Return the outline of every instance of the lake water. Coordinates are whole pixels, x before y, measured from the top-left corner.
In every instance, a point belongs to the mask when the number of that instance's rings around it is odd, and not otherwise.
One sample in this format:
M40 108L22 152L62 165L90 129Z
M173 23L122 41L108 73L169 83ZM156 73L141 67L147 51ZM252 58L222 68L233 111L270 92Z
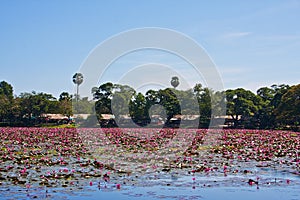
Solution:
M122 200L133 199L149 199L182 200L203 199L208 200L213 199L232 200L236 199L251 200L269 199L276 200L300 200L300 176L283 171L277 171L266 168L260 170L258 174L242 175L215 176L205 175L189 175L183 176L172 173L163 173L139 177L139 181L129 185L122 184L120 189L116 189L116 182L112 181L108 183L94 181L90 184L89 180L81 185L63 188L39 187L34 187L27 189L24 187L8 185L2 185L0 188L1 199L67 199L71 200L88 199L94 200L99 199L118 199ZM249 185L248 180L254 178L259 175L259 184Z

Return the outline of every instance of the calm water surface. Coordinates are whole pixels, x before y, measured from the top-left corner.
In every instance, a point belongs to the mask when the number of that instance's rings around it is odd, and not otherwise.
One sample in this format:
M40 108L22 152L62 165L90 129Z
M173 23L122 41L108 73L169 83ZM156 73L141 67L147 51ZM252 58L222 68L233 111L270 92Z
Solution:
M2 185L0 188L1 199L67 199L71 200L88 199L94 200L99 199L149 199L181 200L204 199L208 200L213 199L231 200L235 199L252 200L268 199L277 200L300 200L300 179L299 175L294 175L288 172L265 169L261 169L259 174L254 175L242 175L216 176L206 176L194 175L179 176L173 173L163 173L158 175L155 180L151 175L140 177L138 182L133 185L121 185L121 189L116 189L116 183L112 182L106 184L100 181L100 185L95 180L91 187L87 181L83 186L60 188L38 187L27 189L25 187L6 185ZM256 177L259 175L259 184L249 185L248 180Z

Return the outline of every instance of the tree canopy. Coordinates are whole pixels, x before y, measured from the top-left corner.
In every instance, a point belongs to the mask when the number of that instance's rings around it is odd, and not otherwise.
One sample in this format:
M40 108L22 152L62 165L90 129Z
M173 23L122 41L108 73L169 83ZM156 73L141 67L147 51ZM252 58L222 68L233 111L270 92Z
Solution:
M288 129L299 130L300 116L300 84L292 86L282 84L259 88L256 94L243 88L231 89L224 91L212 91L210 88L204 87L200 84L196 84L192 89L184 90L179 90L175 88L179 85L179 79L173 76L170 84L173 87L156 90L150 89L145 94L136 92L133 88L127 85L116 84L109 82L101 84L100 86L91 88L91 92L93 96L93 100L64 92L59 95L58 99L50 94L35 91L22 93L18 96L13 95L13 86L5 81L0 82L0 125L20 125L25 126L37 125L40 121L41 116L46 113L61 114L70 118L74 114L89 114L96 115L98 120L101 120L103 114L107 114L114 115L114 119L110 121L113 126L117 126L123 116L130 117L137 126L146 126L151 123L151 116L160 116L164 121L166 127L176 127L180 125L181 121L180 116L197 116L197 127L206 129L209 125L212 117L226 117L225 124L232 128L278 129ZM226 116L217 116L222 114L222 110L226 105Z

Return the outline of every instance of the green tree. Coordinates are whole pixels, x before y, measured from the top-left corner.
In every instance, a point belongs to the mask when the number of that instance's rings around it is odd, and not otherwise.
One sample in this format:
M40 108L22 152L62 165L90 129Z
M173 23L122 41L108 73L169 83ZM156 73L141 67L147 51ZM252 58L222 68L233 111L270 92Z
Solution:
M149 109L152 105L159 104L160 100L160 96L159 92L151 89L152 90L148 90L145 95L145 96L147 103L147 108Z
M207 88L203 88L201 84L196 84L193 89L195 95L198 101L199 107L199 112L200 116L199 123L199 127L203 128L207 128L209 125L211 119L212 105L211 93L213 93Z
M286 126L286 125L290 126L295 130L299 130L300 118L300 84L299 84L289 88L287 92L283 95L280 102L278 106L275 110L276 118L276 122L281 126Z
M278 85L274 84L276 85L272 85L271 87L275 92L275 94L271 102L271 103L274 107L275 110L279 105L281 101L282 96L290 89L290 86L285 84Z
M162 105L165 109L167 117L165 125L168 126L174 127L179 125L177 121L175 123L177 124L175 124L170 120L176 115L181 115L181 109L180 102L176 95L174 91L174 89L168 88L161 90L158 91L158 98L159 102L158 104Z
M94 113L95 109L94 104L95 106L95 102L88 99L88 97L82 97L82 99L80 96L73 98L72 101L72 113L75 114L90 114Z
M226 91L227 109L227 115L230 115L232 118L234 123L234 127L242 126L248 128L254 128L255 124L251 121L255 115L256 113L260 108L261 104L261 98L250 91L242 88L237 88L239 89L231 90L231 89Z
M211 107L214 111L213 115L214 114L216 116L221 116L225 114L226 114L226 92L224 91L217 91L215 92L211 91Z
M276 93L274 89L272 88L267 87L263 87L257 90L257 94L262 100L261 109L259 110L258 111L256 116L258 120L260 129L273 128L275 127L275 122L274 109L273 100Z
M72 95L71 95L67 92L62 92L59 97L59 111L58 113L62 114L68 117L69 119L70 117L73 113L72 106Z
M148 116L147 121L148 119L150 124L149 111L149 109L154 105L159 105L163 106L164 109L166 114L166 119L165 126L167 127L171 126L172 127L179 125L177 124L171 124L174 123L170 120L176 115L181 115L181 111L180 100L177 95L179 95L179 93L177 90L169 88L165 88L167 89L163 89L156 91L154 90L150 90L146 92L145 100L146 100L145 106L146 112L143 113ZM161 114L161 110L160 107L155 107L159 110L151 110L152 114Z
M147 106L147 102L145 96L141 93L136 94L131 100L129 104L129 109L130 115L132 119L137 125L141 126L145 126L150 123L151 120L150 120L148 111Z
M4 81L0 82L0 122L3 121L5 121L10 122L12 117L14 117L10 114L12 114L13 100L13 87L8 83Z
M173 90L180 103L181 110L181 114L184 115L199 115L199 109L198 100L195 95L193 89L189 89L187 90Z
M11 119L11 124L9 124L13 126L14 124L19 125L23 124L22 123L23 116L21 114L22 110L21 103L21 98L17 97L16 96L13 100L13 101L11 109L11 116L13 116L9 119Z
M1 81L0 84L0 94L5 95L11 102L13 99L13 89L12 85L8 83L5 81Z
M95 100L97 100L95 104L96 114L97 112L97 114L99 118L101 114L112 114L111 104L111 100L113 95L113 90L114 86L113 83L109 82L107 83L105 83L99 86L98 90L93 89L95 91L93 95Z
M51 101L55 101L56 100L51 94L41 93L37 93L33 91L32 93L23 93L19 96L20 100L21 116L27 118L31 123L36 123L36 119L38 119L41 115L42 114L47 113L49 112L49 108L51 105Z
M257 94L262 100L261 106L256 116L257 119L259 124L259 128L264 129L273 129L277 127L275 110L277 109L281 102L282 96L287 92L290 87L290 86L283 84L279 85L275 85L275 84L270 87L263 87L259 89L258 88Z
M160 115L160 117L165 117L165 113L163 113L160 106L153 106L155 105L159 105L160 100L158 91L156 91L151 89L147 91L145 95L146 103L146 109L150 111L151 108L151 113L148 114L151 115ZM162 116L163 114L164 116Z
M131 87L127 85L115 84L114 84L112 97L111 100L111 105L112 113L114 114L116 123L118 124L120 120L121 115L130 115L129 109L129 105L132 98L133 98L136 93L136 91Z

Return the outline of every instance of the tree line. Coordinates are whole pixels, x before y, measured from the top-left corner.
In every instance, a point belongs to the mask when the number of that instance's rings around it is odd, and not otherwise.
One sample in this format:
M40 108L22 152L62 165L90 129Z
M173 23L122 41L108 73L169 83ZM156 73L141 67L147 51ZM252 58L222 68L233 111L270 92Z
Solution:
M92 105L88 98L82 98L80 102L76 108L72 108L72 103L76 97L76 95L72 95L67 92L62 92L57 100L52 94L43 93L43 92L38 93L34 91L30 92L26 92L22 93L18 96L13 96L13 89L12 85L4 81L0 82L0 126L33 126L41 124L44 122L42 116L44 114L61 114L65 116L70 117L76 112L85 113L91 113L92 109Z
M225 123L231 128L272 129L288 129L299 130L300 116L300 84L291 86L284 84L267 87L263 87L257 90L256 94L249 90L241 88L233 89L229 89L225 91L212 91L210 88L204 87L200 84L196 84L193 88L186 90L180 90L176 89L179 83L178 80L171 79L171 83L173 87L157 90L149 90L144 94L137 92L128 85L121 85L108 82L90 89L94 99L89 101L87 97L80 97L76 94L72 95L67 92L62 92L57 100L52 94L32 92L21 93L18 97L13 95L13 89L12 85L4 81L0 82L0 125L5 126L27 126L38 125L42 123L41 118L42 114L47 113L61 114L70 117L75 113L86 113L95 115L100 123L103 119L102 114L114 114L115 118L111 122L110 126L117 126L118 122L122 116L130 116L134 123L140 126L146 126L151 123L151 115L157 115L164 116L166 126L174 126L172 118L182 115L191 115L200 116L196 119L199 128L208 128L212 115L220 115L226 113L226 119ZM226 111L222 112L225 107L226 104Z

